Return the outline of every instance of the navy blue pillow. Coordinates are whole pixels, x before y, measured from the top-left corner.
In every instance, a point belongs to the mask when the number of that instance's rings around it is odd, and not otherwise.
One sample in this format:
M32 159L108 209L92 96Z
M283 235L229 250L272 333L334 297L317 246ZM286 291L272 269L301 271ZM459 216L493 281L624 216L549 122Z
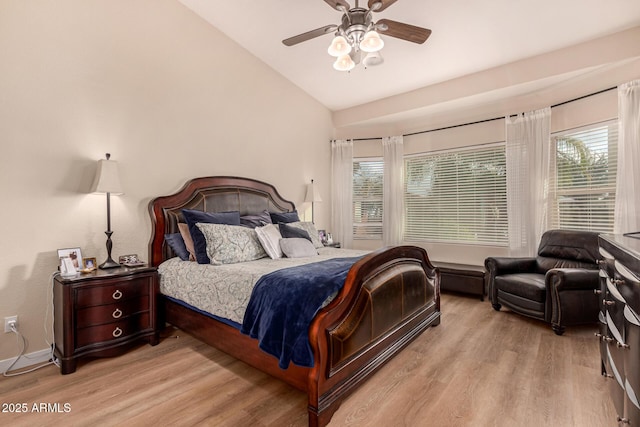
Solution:
M308 240L313 243L311 238L307 231L291 226L285 224L285 223L281 223L277 225L283 238L303 238Z
M206 212L195 210L183 209L182 213L189 228L194 244L195 257L197 262L201 264L209 264L210 260L206 251L206 240L204 236L197 226L196 223L207 223L233 225L240 225L240 216L238 211L215 213Z
M272 221L269 212L265 210L259 214L251 215L245 215L240 217L240 221L242 225L252 228L261 227L272 223Z
M273 224L286 223L299 222L300 220L297 211L293 210L295 211L290 212L274 213L270 213L271 220Z
M184 261L189 261L189 253L187 249L183 238L180 233L173 233L171 234L166 234L165 239L167 243L179 258Z

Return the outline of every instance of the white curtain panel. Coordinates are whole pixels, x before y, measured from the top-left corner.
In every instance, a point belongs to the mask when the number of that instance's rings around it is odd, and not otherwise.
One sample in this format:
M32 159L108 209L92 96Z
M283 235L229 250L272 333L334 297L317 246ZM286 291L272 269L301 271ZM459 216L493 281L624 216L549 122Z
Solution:
M551 108L547 108L506 118L507 211L508 220L509 250L510 256L535 256L540 239L547 226L548 190L551 145L550 128Z
M353 187L353 142L345 140L333 140L331 144L332 198L331 201L331 218L333 230L333 241L341 243L341 247L346 248L351 248L353 243L353 217L352 213L353 205L353 199L352 195Z
M404 180L403 137L401 136L384 137L382 141L383 149L383 162L384 166L383 181L383 242L384 246L398 245L402 243L403 239L404 190L403 185Z
M640 219L638 211L640 205L640 79L618 86L618 110L619 124L618 147L618 163L614 220L614 233L623 233L640 231Z

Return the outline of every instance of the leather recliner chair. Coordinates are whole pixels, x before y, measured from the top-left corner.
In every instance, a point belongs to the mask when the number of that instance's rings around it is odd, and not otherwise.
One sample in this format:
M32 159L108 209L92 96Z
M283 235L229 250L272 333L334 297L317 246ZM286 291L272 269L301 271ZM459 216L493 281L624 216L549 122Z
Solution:
M561 336L565 330L565 325L584 323L597 322L599 309L598 295L593 291L599 287L598 256L598 234L593 232L562 230L549 230L543 234L536 257L511 258L507 257L490 257L485 260L485 266L489 275L488 284L489 299L494 309L498 311L504 306L517 313L550 323L554 332Z

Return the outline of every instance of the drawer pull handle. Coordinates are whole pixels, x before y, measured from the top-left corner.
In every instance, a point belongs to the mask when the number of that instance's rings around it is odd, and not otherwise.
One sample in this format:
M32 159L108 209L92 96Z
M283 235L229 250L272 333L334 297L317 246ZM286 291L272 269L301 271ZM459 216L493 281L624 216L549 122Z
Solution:
M630 424L630 419L626 418L623 418L619 416L617 418L618 423L626 424Z
M117 338L118 337L122 335L123 331L118 327L116 327L112 333L113 337Z
M116 308L112 314L112 317L116 319L120 318L121 317L123 313L120 309Z
M628 349L629 347L629 345L624 343L621 343L617 341L616 344L617 347L620 348Z
M615 305L615 301L611 301L609 300L603 299L603 304L607 306L611 306Z
M598 289L594 289L593 292L594 290L594 294L598 295L602 294L602 290Z
M120 290L116 290L112 295L113 299L116 300L120 300L118 299L122 298L123 294Z
M612 282L613 284L617 286L617 285L621 285L625 283L624 280L620 279L613 279Z

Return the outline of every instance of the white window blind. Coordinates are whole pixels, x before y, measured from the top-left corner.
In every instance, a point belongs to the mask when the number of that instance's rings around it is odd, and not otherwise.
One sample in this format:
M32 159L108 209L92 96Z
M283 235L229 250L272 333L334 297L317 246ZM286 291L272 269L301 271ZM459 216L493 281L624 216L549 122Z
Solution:
M506 168L504 143L471 147L460 150L448 150L436 153L427 153L405 158L405 241L421 241L507 245L506 188Z
M353 166L353 239L382 239L383 183L383 159L354 159Z
M552 137L556 149L555 162L553 166L551 187L552 195L551 224L554 228L608 232L613 232L617 162L617 151L618 131L617 122L615 120L556 134Z

